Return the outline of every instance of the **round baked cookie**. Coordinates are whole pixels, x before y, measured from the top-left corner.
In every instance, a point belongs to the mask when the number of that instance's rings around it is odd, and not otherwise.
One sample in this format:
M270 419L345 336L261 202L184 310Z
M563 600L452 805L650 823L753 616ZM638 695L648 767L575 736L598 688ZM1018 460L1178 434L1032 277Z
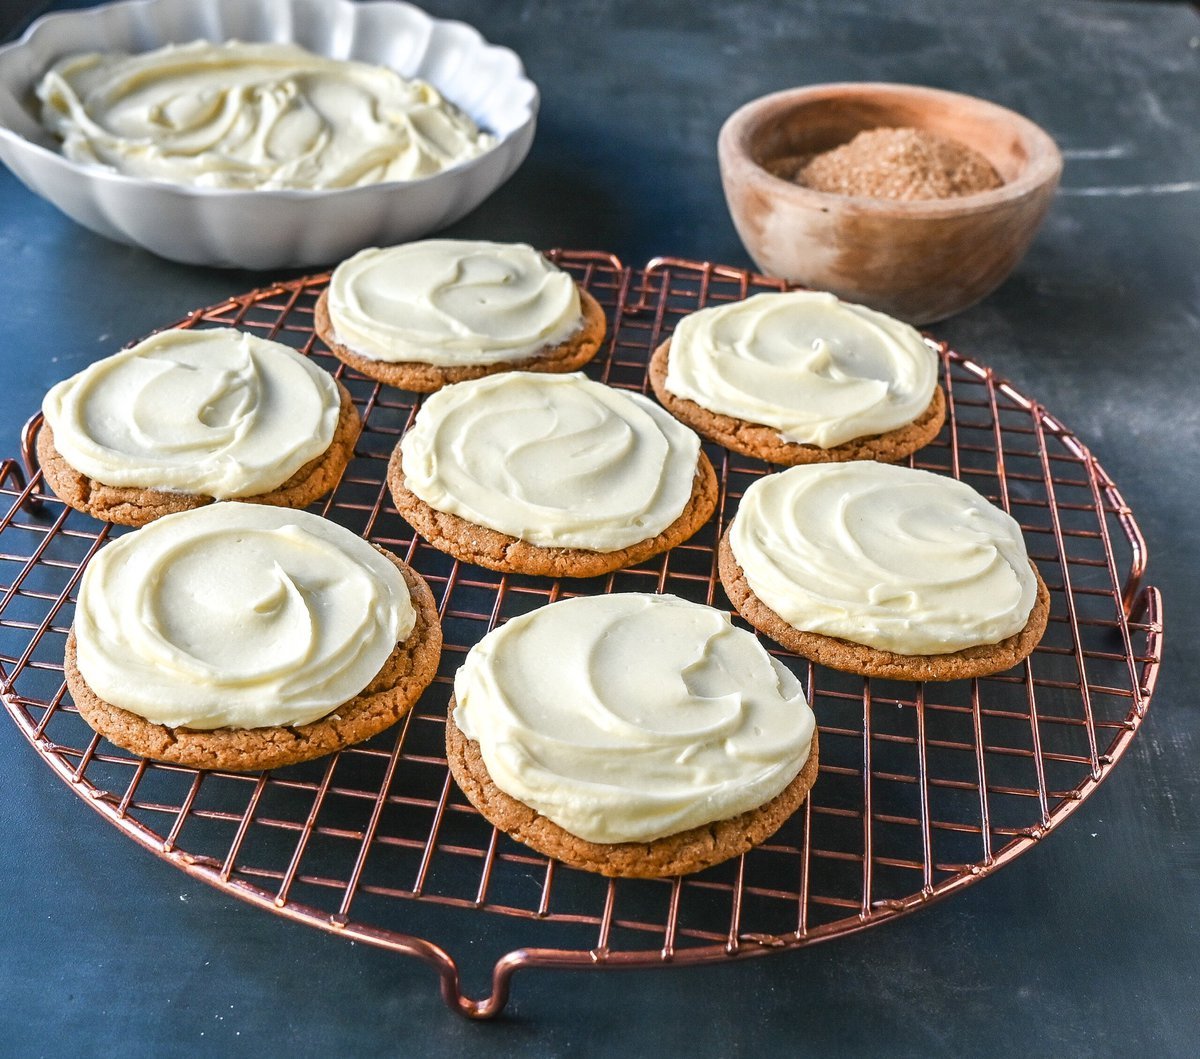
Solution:
M422 577L387 550L361 542L388 568L394 568L412 611L412 625L394 643L377 669L372 668L358 691L332 707L304 705L307 717L319 710L320 716L285 723L254 725L211 724L212 716L201 726L161 723L104 699L80 671L79 615L67 637L65 668L67 686L82 718L97 732L120 747L150 758L190 767L239 771L281 767L321 756L366 740L403 718L436 675L443 643L436 600ZM269 599L251 609L266 613L278 601ZM285 687L296 668L282 666L281 679ZM273 700L262 705L270 710L283 710L289 706ZM198 625L189 633L203 645L204 634ZM185 656L184 664L197 670L197 657ZM179 625L161 623L168 632L179 633ZM308 586L313 593L325 591L318 584ZM192 707L166 706L174 713ZM103 664L96 674L109 679ZM241 504L221 504L220 508L239 508ZM218 693L214 708L224 708ZM169 517L191 517L197 512ZM325 521L301 512L308 519ZM159 675L168 682L175 677ZM204 610L203 601L194 610Z
M140 756L196 768L238 771L276 768L324 756L368 739L403 719L437 673L442 641L436 602L424 579L394 556L389 556L406 578L417 613L416 625L404 642L398 644L383 667L362 692L325 717L303 725L203 731L159 725L97 697L77 670L75 630L68 635L65 663L67 684L78 711L92 728L109 741Z
M731 625L728 614L669 595L617 594L564 600L509 621L474 646L456 675L445 731L449 770L469 800L491 824L539 852L573 866L609 876L661 877L698 871L746 851L771 836L803 802L819 771L816 723L798 680L748 633Z
M336 487L352 455L363 424L345 386L288 347L229 329L182 329L162 332L91 367L51 389L43 403L43 422L37 434L36 452L47 486L68 505L103 521L140 527L162 516L206 506L219 498L301 509ZM161 420L145 422L147 411L161 410ZM65 445L54 426L67 430ZM100 440L90 434L97 429L108 434Z
M729 546L727 529L719 545L719 576L727 595L737 611L753 626L789 650L829 668L865 676L915 681L946 681L979 677L1005 671L1021 662L1033 652L1045 632L1050 610L1049 591L1034 564L1029 562L1037 581L1037 598L1026 625L1018 632L994 644L977 646L939 655L904 655L830 636L802 631L789 624L754 595Z
M654 351L648 373L655 395L677 418L728 449L776 463L791 465L869 459L895 463L933 440L945 419L945 398L938 384L939 357L915 329L891 317L820 291L770 292L700 310L680 320L672 337Z
M338 266L315 306L314 329L336 357L366 377L413 392L432 393L444 386L507 371L574 372L595 358L608 329L603 309L591 294L529 246L476 241L428 240L387 248L366 249Z
M658 878L697 872L746 852L767 840L802 806L818 774L818 734L814 731L809 759L784 791L762 806L727 819L695 827L649 842L596 843L581 839L498 788L487 770L478 743L467 739L452 719L456 701L451 697L446 732L446 752L452 776L469 801L489 823L535 851L568 865L610 877Z
M718 547L718 574L732 604L749 623L790 650L829 667L862 675L919 681L945 681L983 676L1009 669L1032 653L1045 631L1050 611L1050 593L1027 553L1017 523L961 482L926 472L868 462L797 468L758 480L747 493ZM752 561L755 575L749 577L743 562Z
M410 491L405 484L401 454L397 447L389 463L387 480L396 509L430 545L458 559L501 572L520 573L551 577L594 577L637 564L664 552L689 539L708 521L714 511L718 494L716 474L706 455L700 452L691 496L679 517L660 533L637 544L611 551L602 552L578 548L540 546L468 521L454 514L434 509Z
M447 385L508 371L573 372L590 362L598 353L606 333L606 322L603 309L589 292L579 289L582 314L580 330L563 342L543 349L530 357L512 361L502 361L487 365L462 365L445 367L414 361L392 363L372 359L355 352L337 341L328 316L328 291L322 292L315 307L315 327L318 334L337 358L360 374L390 386L418 393L432 393Z
M935 439L944 424L946 412L945 398L940 385L934 392L932 400L918 418L910 424L879 434L860 437L828 448L785 441L775 428L739 419L709 410L692 401L672 394L665 387L671 343L669 339L654 350L649 367L649 379L656 397L674 416L706 438L732 451L772 463L790 466L815 463L873 460L892 463L903 460Z
M615 390L581 377L509 373L445 388L427 401L390 459L387 480L397 510L429 544L459 559L499 571L557 577L593 577L644 561L690 538L712 516L718 497L717 477L694 434L641 395ZM423 476L419 485L408 470L415 465Z
M139 527L165 515L202 507L215 502L215 497L146 488L104 485L74 469L55 447L53 429L44 421L37 435L37 457L45 480L57 497L73 508L106 522L135 527ZM333 439L325 453L307 462L279 486L263 494L239 497L238 501L294 508L304 508L336 487L352 457L362 426L361 419L346 389L334 379L339 392L340 412Z

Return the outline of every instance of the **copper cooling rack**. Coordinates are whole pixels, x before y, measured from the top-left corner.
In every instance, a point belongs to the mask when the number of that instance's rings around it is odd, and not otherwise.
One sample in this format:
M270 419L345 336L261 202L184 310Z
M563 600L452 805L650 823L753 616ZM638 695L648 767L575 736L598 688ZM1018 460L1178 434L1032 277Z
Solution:
M821 775L807 803L770 842L732 862L680 880L610 881L547 861L492 829L469 805L449 778L443 750L445 708L453 675L468 648L497 623L565 595L626 590L666 592L728 608L715 574L714 546L745 489L768 465L708 446L722 486L718 515L693 540L640 566L591 581L504 576L452 560L422 542L395 512L383 483L388 456L419 404L410 394L376 385L344 369L312 336L313 306L327 275L265 288L191 314L181 325L232 325L295 345L344 380L367 423L356 456L339 486L316 510L401 555L426 577L439 599L446 647L439 677L404 723L366 743L314 763L263 773L202 772L148 762L99 739L78 716L64 688L61 663L80 570L113 530L66 508L45 490L29 456L38 418L26 430L26 469L7 459L0 466L0 691L15 724L54 772L118 830L192 876L282 916L426 961L437 971L446 1003L470 1017L493 1017L507 1002L512 974L520 968L676 964L742 958L826 940L892 919L975 882L1028 849L1072 814L1120 759L1146 713L1161 657L1160 595L1140 584L1148 553L1133 516L1108 476L1080 441L1047 411L975 362L941 347L950 417L941 435L912 464L962 478L1015 516L1053 596L1049 630L1032 658L1017 669L984 679L925 685L851 677L775 650L804 680L821 725ZM588 374L619 387L645 391L647 357L685 312L779 285L735 269L660 258L639 271L597 252L553 255L606 307L611 336ZM459 959L481 954L492 992L475 1001L463 990Z

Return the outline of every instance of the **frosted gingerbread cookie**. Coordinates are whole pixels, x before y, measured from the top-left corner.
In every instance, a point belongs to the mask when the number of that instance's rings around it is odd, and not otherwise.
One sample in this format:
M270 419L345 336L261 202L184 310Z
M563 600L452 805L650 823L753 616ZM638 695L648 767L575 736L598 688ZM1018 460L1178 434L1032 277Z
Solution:
M670 595L617 594L562 600L507 622L472 648L457 675L447 723L447 756L452 774L467 797L489 822L519 841L566 864L610 876L661 877L697 871L747 851L773 835L805 799L817 775L818 751L814 716L794 675L765 651L752 634L733 626L727 614Z
M638 563L689 539L712 515L718 494L717 479L696 435L647 398L596 383L579 374L557 375L512 372L447 387L426 400L392 457L387 478L397 509L432 546L465 561L502 571L560 577L591 577Z
M649 373L655 395L675 416L706 437L734 451L776 463L792 465L865 459L898 462L937 437L945 417L945 400L938 383L938 356L915 329L882 313L815 291L761 293L746 300L703 309L687 316L652 356Z
M44 422L37 439L38 458L47 484L67 505L109 522L139 527L161 516L229 499L288 507L304 507L335 487L350 459L362 424L347 391L331 376L291 348L232 329L181 329L164 331L100 361L50 389L43 402Z
M865 675L924 681L984 676L1010 668L1032 653L1045 631L1050 609L1049 592L1028 556L1018 523L968 486L950 477L868 461L794 468L759 479L747 490L719 548L719 574L730 600L746 620L785 647L829 667Z
M385 384L417 392L433 392L445 385L507 371L572 372L588 362L597 354L607 329L601 306L568 275L528 245L440 239L363 250L337 267L315 307L315 330L337 357L360 373Z
M272 768L318 757L369 738L403 718L436 674L442 640L435 601L426 583L399 559L335 524L310 513L232 502L165 517L104 547L86 567L66 651L65 678L78 711L93 728L115 744L143 756L197 768L241 770Z

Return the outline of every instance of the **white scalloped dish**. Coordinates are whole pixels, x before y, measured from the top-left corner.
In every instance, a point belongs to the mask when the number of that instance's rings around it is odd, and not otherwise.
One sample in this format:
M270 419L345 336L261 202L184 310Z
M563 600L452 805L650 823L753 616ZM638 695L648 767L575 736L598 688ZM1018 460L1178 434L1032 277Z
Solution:
M82 225L119 242L140 246L166 258L199 265L261 269L331 264L364 247L402 242L441 229L476 207L511 176L527 154L534 134L539 95L514 51L489 44L466 23L434 19L409 4L393 0L356 4L346 0L127 0L94 8L46 16L34 23L20 41L0 49L0 158L24 184ZM424 78L496 138L496 145L481 155L424 179L327 190L283 190L200 188L133 177L63 157L52 135L39 122L34 89L44 72L62 56L89 51L139 52L199 39L212 41L293 42L317 54L390 66L405 77Z

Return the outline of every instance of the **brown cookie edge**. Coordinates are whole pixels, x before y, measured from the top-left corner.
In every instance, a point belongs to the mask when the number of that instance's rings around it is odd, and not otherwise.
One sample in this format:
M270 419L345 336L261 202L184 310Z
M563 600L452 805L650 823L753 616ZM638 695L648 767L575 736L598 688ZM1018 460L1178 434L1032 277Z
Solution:
M600 349L608 329L604 310L590 293L577 286L583 318L579 330L564 342L544 348L527 358L484 365L442 366L420 362L392 362L376 360L351 350L338 341L328 311L328 287L318 297L314 312L314 330L335 357L362 375L387 385L417 393L432 393L447 385L510 371L533 371L551 373L565 373L577 370L592 360Z
M454 514L435 509L408 489L403 472L401 451L398 443L389 462L387 482L396 508L422 538L433 547L460 560L502 572L554 577L595 577L636 564L670 549L690 538L709 520L716 508L718 489L716 474L706 455L700 451L691 496L678 518L656 536L615 551L601 552L575 548L542 547L476 524Z
M57 449L51 425L44 420L37 434L37 457L46 483L54 494L67 505L103 521L135 527L143 526L163 516L209 505L216 501L212 496L174 492L147 487L105 485L76 470ZM335 378L340 400L339 416L331 442L325 452L307 462L279 486L266 493L235 499L239 502L296 508L303 508L336 487L350 460L362 428L362 421L347 389Z
M1035 564L1029 560L1037 581L1037 597L1026 624L1020 631L995 644L975 646L940 655L904 655L826 635L797 629L761 601L751 590L731 548L728 528L720 540L718 551L718 571L725 592L739 614L757 629L789 650L829 668L865 676L914 681L946 681L987 676L1009 669L1028 657L1038 645L1047 627L1050 609L1050 594Z
M803 803L818 775L818 735L815 728L809 757L799 773L782 792L756 809L648 842L596 843L577 837L498 787L489 774L478 743L467 739L453 719L455 701L452 696L448 706L446 734L447 761L453 777L465 796L487 821L516 840L546 856L573 867L611 877L658 878L697 872L746 852L772 836Z
M370 738L404 718L437 673L443 644L436 600L424 579L392 553L375 545L399 570L407 583L417 618L411 633L397 645L381 669L361 693L322 718L301 726L272 726L250 729L196 730L163 726L99 698L78 670L74 625L68 635L64 664L66 682L78 712L93 729L114 744L143 757L199 769L240 771L272 769L320 757Z
M671 339L657 346L651 358L648 373L651 386L658 400L673 416L705 437L732 451L779 465L795 465L870 460L892 463L904 459L934 440L942 428L946 415L946 402L941 386L937 385L929 405L912 423L878 435L862 436L826 449L817 446L784 441L776 428L740 419L710 410L691 400L671 393L666 387Z

